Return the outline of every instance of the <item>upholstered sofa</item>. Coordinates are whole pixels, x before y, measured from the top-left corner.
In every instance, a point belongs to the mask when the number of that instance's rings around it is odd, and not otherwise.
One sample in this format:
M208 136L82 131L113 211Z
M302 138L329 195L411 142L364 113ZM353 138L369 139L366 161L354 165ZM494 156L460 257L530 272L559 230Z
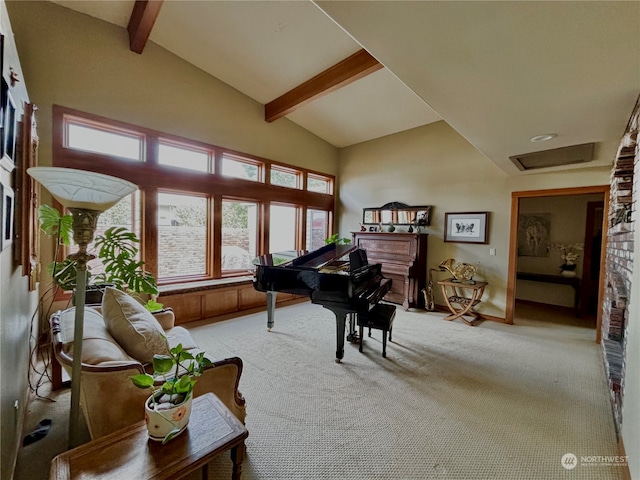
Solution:
M104 297L102 306L86 306L84 319L80 403L91 438L95 439L144 419L144 401L150 394L149 390L136 388L130 379L132 375L145 372L152 373L150 362L154 353L159 353L180 343L195 355L200 350L187 329L174 325L175 318L172 309L167 309L151 314L131 297L115 289L108 289ZM217 360L207 354L213 365L206 368L195 386L194 397L209 392L216 394L238 419L243 422L245 418L245 401L238 389L243 366L241 358L234 357ZM50 319L54 354L61 365L71 375L73 355L75 307L54 314Z

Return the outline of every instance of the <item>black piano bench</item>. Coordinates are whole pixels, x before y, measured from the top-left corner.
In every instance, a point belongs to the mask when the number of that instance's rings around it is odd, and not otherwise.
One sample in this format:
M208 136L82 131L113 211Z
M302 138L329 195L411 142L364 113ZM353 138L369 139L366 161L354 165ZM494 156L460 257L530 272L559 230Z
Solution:
M383 349L382 356L386 358L387 332L389 341L392 341L392 330L396 309L395 305L382 304L378 304L367 313L359 313L357 316L357 321L359 328L359 351L363 352L363 331L364 327L369 327L369 338L371 335L371 328L382 330L383 334Z

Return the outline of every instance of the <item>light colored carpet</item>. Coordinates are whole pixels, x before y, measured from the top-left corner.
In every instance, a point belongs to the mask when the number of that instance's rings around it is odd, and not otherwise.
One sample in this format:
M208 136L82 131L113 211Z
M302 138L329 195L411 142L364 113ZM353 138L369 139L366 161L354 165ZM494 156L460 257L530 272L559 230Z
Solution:
M444 314L398 310L386 360L381 355L381 332L365 338L364 353L358 353L358 346L346 343L344 363L335 364L335 321L332 312L308 303L277 309L275 330L267 333L265 312L214 324L189 327L200 346L218 357L238 355L246 364L240 387L247 401L247 456L243 465L243 480L303 480L307 479L348 480L500 479L621 479L622 468L599 463L580 464L581 456L616 455L616 441L600 352L593 328L553 321L547 314L540 319L520 318L514 326L485 322L475 327L443 320ZM40 400L32 403L31 427L47 415L55 420L50 437L22 449L15 480L47 478L48 460L65 449L67 392L60 395L54 409ZM209 480L231 478L230 461L227 454L211 462ZM578 465L573 471L562 468L561 457L568 452L577 455ZM44 463L44 471L34 472L36 461ZM58 410L65 413L56 419L50 413ZM198 473L186 478L196 480Z

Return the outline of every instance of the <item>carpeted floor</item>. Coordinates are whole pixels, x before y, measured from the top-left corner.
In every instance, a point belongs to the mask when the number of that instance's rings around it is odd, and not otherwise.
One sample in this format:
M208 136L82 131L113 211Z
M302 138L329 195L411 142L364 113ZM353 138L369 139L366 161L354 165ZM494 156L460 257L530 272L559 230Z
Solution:
M595 344L595 330L574 321L564 322L561 317L519 309L517 324L511 326L487 321L473 328L461 323L443 321L444 314L397 309L392 342L387 347L387 359L381 356L381 332L365 338L364 352L359 354L357 345L347 344L343 364L335 364L335 320L331 311L306 303L277 309L275 329L267 333L265 312L214 324L189 327L200 345L217 357L237 355L243 359L245 367L240 386L247 401L247 456L243 465L243 480L326 480L519 479L622 479L622 467L581 462L581 457L617 455L616 441L599 346ZM45 417L54 419L51 431L44 439L21 449L15 480L47 479L49 460L66 448L68 391L56 395L57 403L33 400L26 432ZM230 460L226 454L210 464L209 480L231 478ZM569 471L561 466L561 457L569 452L577 456L577 467ZM199 473L186 478L195 480Z

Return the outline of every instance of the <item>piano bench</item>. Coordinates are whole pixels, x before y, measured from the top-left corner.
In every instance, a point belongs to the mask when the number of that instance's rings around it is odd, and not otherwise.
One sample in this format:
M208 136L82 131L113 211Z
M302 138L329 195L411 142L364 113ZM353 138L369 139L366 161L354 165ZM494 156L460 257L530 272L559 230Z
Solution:
M383 349L382 356L386 358L387 333L390 342L392 339L392 332L393 322L396 311L396 305L383 304L379 303L367 313L359 313L357 316L357 321L359 328L359 351L363 352L363 331L364 327L369 327L369 336L371 336L371 328L382 330L383 334Z

